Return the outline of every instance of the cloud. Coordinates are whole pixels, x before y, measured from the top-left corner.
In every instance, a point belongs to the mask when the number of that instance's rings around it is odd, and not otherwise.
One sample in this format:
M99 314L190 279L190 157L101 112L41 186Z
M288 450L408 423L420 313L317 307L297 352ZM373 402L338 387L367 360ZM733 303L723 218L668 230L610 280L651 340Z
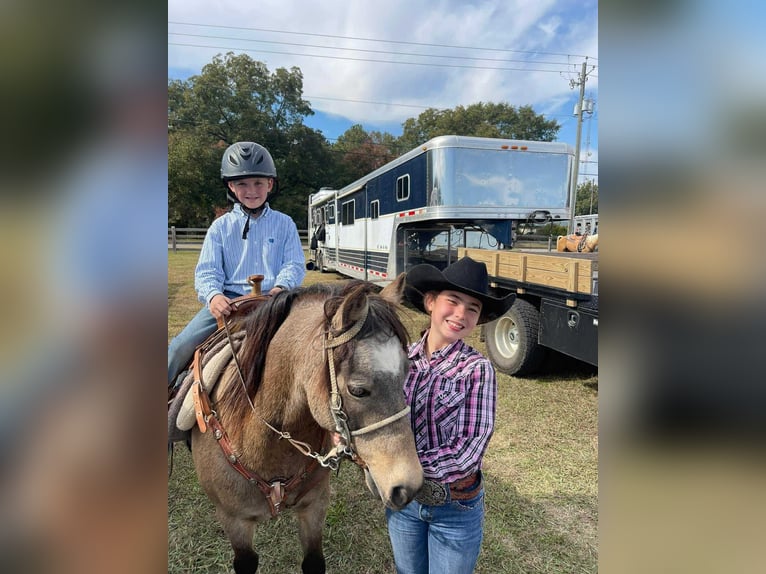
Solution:
M583 54L597 59L596 4L572 6L560 0L540 2L468 2L448 0L432 3L392 0L384 4L350 3L339 0L312 4L290 0L269 0L255 4L244 4L227 0L213 4L199 0L168 0L169 37L168 67L196 73L217 53L245 50L251 57L266 62L269 68L298 66L304 74L304 94L315 110L345 117L356 123L402 122L418 109L393 105L356 104L319 97L447 108L483 101L506 101L514 105L527 105L557 113L572 113L567 103L578 95L570 89L568 80L579 72ZM254 28L261 30L183 26L173 22ZM224 38L198 38L176 34L202 34ZM595 91L598 81L590 80L587 88ZM189 44L212 46L205 48L176 45ZM232 38L247 38L261 42L246 42ZM300 45L277 44L272 42L287 42Z

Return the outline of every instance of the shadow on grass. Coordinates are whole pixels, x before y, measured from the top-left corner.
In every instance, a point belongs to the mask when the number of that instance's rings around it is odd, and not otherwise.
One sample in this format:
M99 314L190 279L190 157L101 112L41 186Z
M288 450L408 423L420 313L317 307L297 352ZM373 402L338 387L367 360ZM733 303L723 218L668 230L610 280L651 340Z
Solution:
M598 572L597 534L597 496L557 494L545 497L533 498L521 496L513 486L496 477L486 475L486 514L484 538L476 574L502 574Z
M522 496L512 485L492 475L486 475L486 515L484 539L475 574L496 574L597 572L597 497L555 494L534 498ZM328 572L342 572L346 574L390 574L394 568L382 504L371 496L364 486L361 471L350 465L342 465L340 474L331 479L332 495L324 530L324 546ZM214 516L214 508L198 485L186 447L177 446L176 467L170 481L168 500L168 574L230 572L232 553L228 542ZM299 571L301 555L297 534L297 521L293 513L287 512L276 519L257 525L254 546L261 556L260 574L271 574Z

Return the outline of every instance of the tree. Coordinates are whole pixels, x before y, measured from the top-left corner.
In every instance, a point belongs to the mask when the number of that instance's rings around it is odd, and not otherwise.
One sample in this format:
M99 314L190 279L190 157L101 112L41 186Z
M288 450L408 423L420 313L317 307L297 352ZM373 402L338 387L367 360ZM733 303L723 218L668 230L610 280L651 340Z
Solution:
M313 114L309 104L302 96L302 72L297 68L280 68L271 73L265 65L244 54L236 55L230 52L224 56L218 55L195 76L183 81L173 80L168 83L169 163L169 224L206 227L214 217L215 208L226 204L225 194L220 179L220 158L226 147L237 141L255 141L267 147L275 161L281 189L270 204L292 216L300 229L304 226L308 193L324 184L325 179L332 170L328 144L318 132L303 125L304 117Z
M536 114L530 105L517 108L507 103L486 103L480 102L467 107L459 106L451 110L438 110L430 108L420 114L416 119L410 118L404 122L402 135L399 142L407 148L411 149L434 137L451 134L459 135L545 141L554 141L560 127L556 120L546 120L543 115Z
M254 139L254 134L260 137L260 143L270 148L279 139L277 133L290 129L294 124L302 124L303 117L314 114L308 102L302 99L302 72L294 66L290 71L281 68L270 74L265 64L253 60L245 54L236 55L230 52L225 57L215 56L210 64L204 66L200 75L194 76L184 81L176 80L169 82L169 122L173 129L186 129L195 131L198 136L213 142L221 141L227 144Z
M598 213L598 184L592 180L588 180L578 186L576 196L575 211L575 215L584 215L594 213Z
M220 179L220 164L222 152L221 146L202 145L192 133L186 131L170 132L168 147L168 225L196 227L207 227L214 217L214 206L223 207L227 203L225 189Z
M396 152L396 138L390 134L375 131L367 133L360 124L356 124L343 133L332 147L336 164L335 179L332 185L342 187L358 179L393 160L400 154Z
M293 127L282 134L287 142L279 148L285 151L274 158L280 182L280 191L270 202L271 206L291 216L300 230L307 227L307 207L309 195L332 180L335 164L329 145L321 133L301 124Z

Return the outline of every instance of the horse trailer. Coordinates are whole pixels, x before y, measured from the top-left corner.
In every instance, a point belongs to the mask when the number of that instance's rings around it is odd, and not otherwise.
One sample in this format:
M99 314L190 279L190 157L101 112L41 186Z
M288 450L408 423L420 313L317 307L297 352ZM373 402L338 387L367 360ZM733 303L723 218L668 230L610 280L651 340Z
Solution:
M442 269L465 254L486 264L494 294L516 293L514 305L502 318L482 327L489 357L497 369L511 375L532 374L542 363L548 348L597 366L598 319L597 254L512 250L516 233L522 234L532 224L572 221L574 201L572 182L574 151L568 144L457 136L440 136L429 141L341 189L323 188L309 197L310 270L333 271L352 278L387 284L417 264L428 263ZM597 227L597 215L579 225Z
M308 226L311 242L309 269L338 272L349 277L387 284L399 274L420 263L429 263L441 269L456 259L458 247L509 248L513 243L514 230L519 222L541 222L570 220L572 204L571 176L574 160L573 147L561 142L541 142L459 136L441 136L432 139L354 182L338 190L323 188L309 197Z

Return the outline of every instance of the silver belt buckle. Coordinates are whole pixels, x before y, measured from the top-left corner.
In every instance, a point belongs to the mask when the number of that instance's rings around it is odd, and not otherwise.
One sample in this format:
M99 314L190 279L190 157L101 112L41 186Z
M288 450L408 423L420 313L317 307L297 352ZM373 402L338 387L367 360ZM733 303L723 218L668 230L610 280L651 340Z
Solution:
M444 505L447 499L447 489L446 485L427 479L425 479L422 487L415 496L415 500L422 504L435 506Z

